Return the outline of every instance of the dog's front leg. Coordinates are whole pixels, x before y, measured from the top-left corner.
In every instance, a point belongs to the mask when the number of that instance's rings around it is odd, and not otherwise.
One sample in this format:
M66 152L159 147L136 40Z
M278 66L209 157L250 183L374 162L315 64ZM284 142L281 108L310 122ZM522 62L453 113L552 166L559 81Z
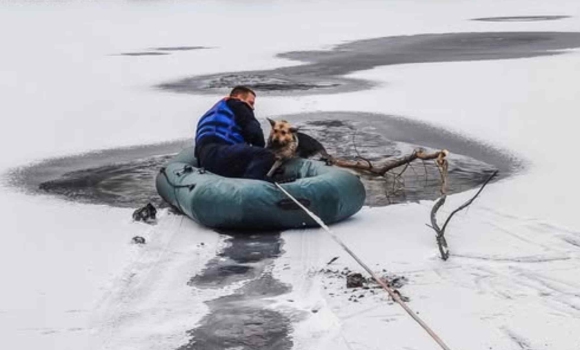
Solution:
M281 159L276 159L276 160L272 167L269 171L266 176L269 178L271 178L275 171L283 164L283 160Z

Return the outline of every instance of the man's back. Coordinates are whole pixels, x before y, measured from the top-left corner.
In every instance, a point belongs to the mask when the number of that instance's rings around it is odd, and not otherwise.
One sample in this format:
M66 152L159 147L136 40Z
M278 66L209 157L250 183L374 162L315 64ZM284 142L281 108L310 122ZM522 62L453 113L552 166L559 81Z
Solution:
M247 87L239 86L233 89L230 96L219 101L199 120L196 132L195 152L199 165L216 174L229 177L238 177L265 180L267 173L275 161L273 154L264 148L265 144L264 135L260 125L254 115L253 108L255 101L255 93Z
M264 147L265 144L263 132L259 123L256 119L253 111L247 103L237 98L226 98L215 104L200 120L196 132L196 155L205 145L213 143L226 144L245 143L253 146ZM230 119L231 123L227 123L226 119Z

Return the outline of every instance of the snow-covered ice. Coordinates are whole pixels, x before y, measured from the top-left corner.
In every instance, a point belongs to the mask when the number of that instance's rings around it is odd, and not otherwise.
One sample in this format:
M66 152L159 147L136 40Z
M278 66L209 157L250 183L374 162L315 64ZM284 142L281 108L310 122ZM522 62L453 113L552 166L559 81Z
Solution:
M350 220L332 229L370 265L409 278L401 291L411 299L409 304L454 349L578 349L580 321L580 230L575 207L579 193L573 147L578 127L580 51L572 49L561 55L511 60L397 65L353 73L350 77L373 80L380 85L371 90L331 95L297 96L263 96L258 99L257 111L259 118L315 111L352 111L391 114L429 123L514 154L526 165L517 173L489 186L470 208L456 217L446 233L452 256L446 263L438 258L433 232L426 225L432 201L365 209ZM173 94L152 89L155 84L194 75L246 70L260 70L299 64L273 56L286 51L327 49L344 42L377 37L429 33L501 31L580 31L580 8L575 0L539 1L342 1L302 2L262 1L146 2L1 2L0 7L0 38L4 46L0 58L1 172L47 158L109 148L168 141L191 136L197 119L218 96ZM0 246L0 344L1 348L96 349L144 349L177 348L190 340L186 333L209 311L204 302L228 294L240 286L235 284L222 290L193 288L186 284L224 244L217 234L164 210L156 227L131 222L131 210L73 203L46 196L30 196L6 185L1 186L2 239ZM335 255L335 268L359 269L321 230L283 232L284 252L269 268L277 279L292 286L291 293L273 297L268 307L284 312L292 320L294 349L429 349L438 347L401 309L382 296L366 296L357 303L349 302L342 285L317 272ZM571 17L550 21L471 21L479 17L565 15ZM176 46L205 46L209 49L173 52L158 56L123 56L119 54ZM450 197L442 216L474 194L470 191ZM146 247L129 244L134 234L148 238Z

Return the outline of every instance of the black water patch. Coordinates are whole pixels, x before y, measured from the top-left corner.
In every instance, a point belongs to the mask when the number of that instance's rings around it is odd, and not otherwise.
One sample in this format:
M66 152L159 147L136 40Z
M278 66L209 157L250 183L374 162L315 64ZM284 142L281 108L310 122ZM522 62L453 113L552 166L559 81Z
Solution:
M264 308L249 306L234 306L228 304L213 308L207 316L203 318L199 327L187 332L191 339L188 343L178 348L178 350L221 350L225 349L248 350L280 350L291 349L293 345L290 335L291 331L291 320L287 317L276 311Z
M257 299L271 298L285 294L291 291L291 287L289 285L285 284L274 278L270 272L266 272L258 278L252 280L237 290L234 294L222 297L217 300L219 304L252 300ZM216 303L216 299L210 303L212 303L212 304Z
M261 74L253 74L227 74L216 76L216 78L207 81L206 89L219 89L231 87L238 85L243 81L243 85L251 86L253 89L261 91L282 91L286 92L297 91L307 91L339 87L339 83L327 83L315 81L308 81L305 79L296 80L290 77ZM167 87L171 86L171 89L178 90L185 86L169 83L163 86Z
M41 183L39 189L47 193L60 195L73 200L91 203L113 202L115 206L124 207L133 207L137 204L150 202L159 207L164 203L156 193L154 185L154 179L159 169L166 164L173 155L166 155L120 164L115 164L94 168L80 170L67 173L58 179Z
M279 233L266 232L256 233L229 231L221 231L225 238L224 242L226 245L214 258L207 262L205 267L201 273L191 278L188 284L200 288L214 288L227 286L235 282L256 278L262 274L267 263L276 258L283 252L281 250L282 240Z
M188 51L197 50L210 49L210 47L198 46L176 46L172 47L160 47L154 48L154 50L161 51Z
M281 241L279 236L268 232L259 233L252 233L231 231L229 232L221 231L231 237L226 242L230 243L218 256L227 257L238 263L253 263L261 261L265 259L270 259L278 257L281 253Z
M31 165L14 169L8 172L6 180L8 184L31 194L50 194L74 201L93 204L104 204L117 207L136 208L150 202L157 206L166 206L157 193L154 180L160 168L166 165L169 158L189 145L190 141L184 140L174 142L135 147L128 147L105 150L45 160Z
M529 22L542 21L559 20L564 19L571 18L571 16L563 15L543 15L539 16L514 16L492 17L475 18L471 20L477 21L498 22Z
M206 302L210 310L200 321L197 327L187 332L191 339L178 350L203 349L291 349L293 344L290 337L291 329L291 319L282 313L268 308L269 299L288 293L292 288L274 278L270 271L274 260L282 253L281 246L283 242L278 232L252 234L248 232L221 232L225 237L226 247L207 263L205 269L198 275L190 279L188 285L198 288L222 289L234 283L246 282L231 294Z
M282 116L287 120L300 127L300 130L319 140L327 149L329 153L347 159L366 159L379 166L388 157L396 157L411 154L414 149L421 148L432 150L448 149L451 153L449 157L448 193L457 193L480 186L496 169L500 171L499 180L523 168L524 164L516 157L503 150L479 143L435 126L392 116L362 113L338 112L320 112ZM380 206L411 201L434 200L440 196L440 173L434 161L416 161L407 168L403 166L393 169L383 177L361 173L361 179L367 192L366 205L373 206Z
M524 163L507 152L453 133L441 128L395 116L355 112L318 112L282 116L323 144L330 154L349 159L364 158L378 163L387 156L399 156L412 153L414 148L447 149L451 152L449 166L449 193L457 193L477 187L496 169L500 171L499 180L521 169ZM166 165L171 156L190 144L189 139L177 142L139 147L114 149L48 160L13 170L8 175L9 183L29 192L56 195L66 199L85 203L102 204L119 207L137 208L149 202L158 207L167 206L156 192L154 180L160 168ZM415 161L401 176L397 176L404 168L396 168L384 177L360 174L367 192L366 205L379 206L410 201L436 199L439 194L439 172L433 162ZM249 235L254 237L244 249L239 249L243 244L233 244L226 254L236 261L249 263L277 255L279 251L267 251L275 246L269 244L273 238L252 233L231 234L231 241L245 241ZM224 275L225 271L217 270L213 274Z
M144 52L132 52L122 53L118 55L120 56L160 56L169 55L170 53L165 52L151 51L148 51Z
M193 277L189 280L188 285L203 288L215 288L250 279L255 278L261 273L263 272L261 269L246 265L234 264L230 261L218 258L214 258L207 263L202 273Z
M381 66L401 64L467 61L526 58L561 54L556 50L562 50L580 47L580 33L570 32L491 32L487 33L453 33L387 37L356 41L336 46L332 51L304 51L283 53L276 56L304 62L304 65L259 71L232 72L190 77L158 85L160 89L183 93L209 93L213 94L240 84L247 85L257 90L271 94L287 94L291 92L295 94L332 93L361 90L372 87L372 82L358 79L344 78L344 75Z
M160 56L169 55L174 52L178 52L198 50L209 49L209 47L199 46L176 46L172 47L159 47L148 49L145 51L131 52L127 52L118 54L118 56Z

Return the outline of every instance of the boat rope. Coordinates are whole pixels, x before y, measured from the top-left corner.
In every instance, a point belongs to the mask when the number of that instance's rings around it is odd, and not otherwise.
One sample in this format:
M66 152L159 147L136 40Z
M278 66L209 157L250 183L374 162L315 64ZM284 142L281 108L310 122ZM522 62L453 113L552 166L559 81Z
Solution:
M165 178L168 184L175 189L176 188L187 188L191 191L195 188L196 184L180 184L182 185L175 184L171 181L166 172L166 167L165 169L164 167L160 169L160 174L162 174ZM183 173L176 173L177 176L180 176L186 173L192 172L193 171L191 167L185 166L184 167ZM202 171L200 168L199 172L202 173Z
M168 176L165 167L160 168L160 174L162 174L165 178L168 184L172 187L173 191L174 198L177 198L177 189L184 188L188 188L190 192L195 188L196 184L183 184L179 185L172 182ZM178 173L175 175L180 176L185 173L193 172L193 168L190 166L186 165L185 167L184 165L183 173ZM176 199L177 208L181 213L185 213L179 201L177 200ZM202 171L200 168L200 172Z
M400 305L440 346L443 350L450 350L449 348L435 332L422 320L418 316L415 312L413 312L401 298L399 294L392 289L387 283L380 278L337 236L333 233L327 225L317 216L305 207L281 186L276 182L274 182L275 186L279 189L297 205L319 225L330 235L332 239L342 247L363 269L367 271L376 282L390 295L392 299Z

